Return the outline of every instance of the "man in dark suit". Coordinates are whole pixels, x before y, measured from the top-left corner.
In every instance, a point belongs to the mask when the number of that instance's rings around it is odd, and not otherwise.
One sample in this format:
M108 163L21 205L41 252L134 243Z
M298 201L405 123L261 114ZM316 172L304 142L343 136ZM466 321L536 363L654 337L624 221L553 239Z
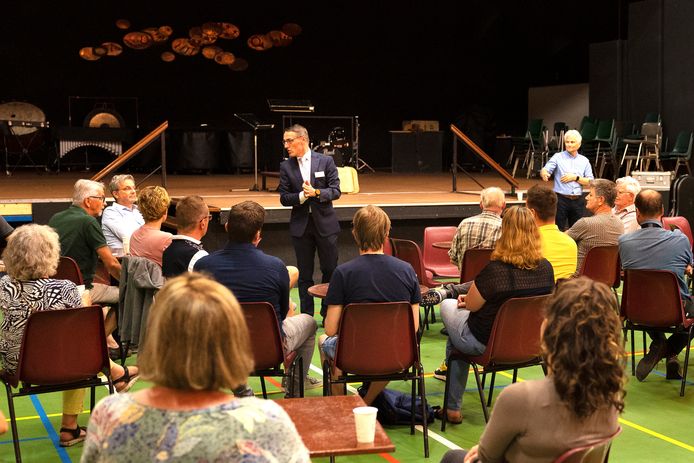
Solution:
M308 288L313 285L314 258L317 249L322 275L322 283L329 282L338 260L337 240L340 229L336 213L331 202L341 196L338 172L332 158L313 151L309 147L309 138L307 130L302 126L296 124L284 130L283 144L290 157L281 163L279 188L281 205L292 206L290 229L299 271L299 289L301 312L313 316L314 312L313 297L308 294ZM321 314L324 318L327 307L323 301Z

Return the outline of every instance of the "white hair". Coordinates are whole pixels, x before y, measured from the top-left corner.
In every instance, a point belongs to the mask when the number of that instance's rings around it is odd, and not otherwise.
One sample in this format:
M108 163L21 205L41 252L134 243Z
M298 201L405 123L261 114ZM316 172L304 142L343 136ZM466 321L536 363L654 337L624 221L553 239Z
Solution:
M73 192L73 205L80 206L88 196L101 196L105 190L104 184L103 183L85 179L81 179L76 181Z
M641 185L637 179L630 176L626 176L616 180L617 185L623 184L626 190L634 195L634 198L641 190Z
M564 139L571 137L575 139L580 145L582 141L582 137L580 133L580 132L574 129L571 129L566 132L564 136Z
M498 187L490 187L482 190L480 196L483 209L486 209L490 207L504 207L505 203L505 195L503 191Z

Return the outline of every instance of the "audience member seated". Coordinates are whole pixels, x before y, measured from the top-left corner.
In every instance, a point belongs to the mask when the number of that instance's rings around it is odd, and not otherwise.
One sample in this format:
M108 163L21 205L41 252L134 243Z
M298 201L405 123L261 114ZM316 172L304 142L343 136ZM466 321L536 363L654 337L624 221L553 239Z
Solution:
M546 319L543 325L543 352L549 375L541 379L514 383L506 387L498 396L489 422L480 438L480 442L468 451L452 450L443 455L442 463L498 462L550 462L569 449L579 447L614 434L619 429L618 416L624 409L624 385L625 381L620 321L615 297L607 286L584 277L561 282L546 308Z
M501 235L492 254L490 263L479 273L466 294L459 295L457 299L445 299L440 306L441 318L449 333L446 349L447 358L453 349L469 355L481 355L485 350L497 312L503 303L510 298L548 294L554 289L554 277L551 264L542 257L540 235L531 213L526 207L513 206L506 211L503 218ZM455 423L462 423L461 405L463 393L465 389L470 365L461 359L448 364L448 373L451 377L448 410L448 422Z
M88 291L84 293L85 301L81 298L77 288L72 281L50 279L56 272L60 255L59 236L48 226L31 224L19 227L9 238L8 245L2 256L8 273L0 281L0 307L3 315L0 327L0 358L6 373L14 374L18 366L21 345L28 318L33 312L78 307L90 304ZM60 433L60 446L71 446L85 440L85 429L78 426L77 418L82 409L85 389L63 391L63 412ZM136 367L125 368L112 363L111 372L117 391L128 390L136 378L138 371ZM50 344L50 338L44 341Z
M555 221L557 206L557 195L550 187L544 184L538 184L531 187L527 192L526 205L532 214L540 234L542 249L542 255L549 261L553 268L555 281L559 279L571 277L577 271L577 246L574 240L560 230Z
M630 233L639 229L639 225L636 219L636 209L634 203L636 196L641 191L641 187L637 179L628 176L617 179L616 183L617 193L615 201L615 206L612 212L622 221L624 228L624 233Z
M92 412L82 462L115 461L209 461L239 462L243 461L310 462L309 454L289 417L277 403L253 397L237 398L223 391L245 384L253 366L248 331L238 301L224 286L198 274L189 273L170 280L158 294L148 320L148 337L140 354L142 377L153 383L152 387L130 394L112 395L100 401Z
M624 232L624 227L621 220L612 213L617 193L615 182L603 179L598 179L590 181L590 191L586 198L586 208L594 215L580 219L566 232L578 245L578 254L577 273L581 270L585 257L591 248L601 246L614 246L618 244L618 239Z
M412 306L414 329L418 330L419 320L419 303L421 298L418 279L411 265L401 260L383 253L383 244L388 237L391 225L390 219L382 209L376 206L369 205L359 209L354 216L352 234L359 249L359 256L346 263L339 265L335 270L331 278L326 299L328 307L325 323L325 334L320 337L319 344L322 360L326 356L334 360L339 332L339 325L342 309L351 303L390 302L408 301ZM367 404L371 404L388 382L373 382L369 385L364 399ZM343 393L343 385L335 385L331 394L338 395ZM335 374L340 375L340 371L336 369Z
M133 176L126 173L126 175L114 175L109 185L109 189L114 199L114 203L104 209L101 222L101 227L107 244L114 255L122 256L128 253L124 248L124 241L128 242L134 231L144 224L144 220L136 204L137 194Z
M685 310L689 317L694 317L694 307L684 276L685 272L691 273L692 253L688 238L679 230L672 231L663 229L661 221L664 211L661 194L653 190L642 190L637 196L635 202L637 220L641 228L636 231L622 236L619 240L619 252L623 269L639 269L666 270L675 273L678 278L681 296ZM672 334L666 341L664 332L649 332L652 342L648 352L638 364L636 370L636 376L639 381L643 381L662 358L666 358L666 379L681 380L681 367L676 356L687 346L687 333Z
M275 307L286 350L296 352L303 360L303 377L305 390L322 386L322 381L308 376L315 345L316 322L312 316L303 313L295 314L295 304L290 302L289 295L291 282L296 282L298 272L293 268L290 282L290 271L279 258L266 254L257 247L261 239L261 232L265 217L265 210L257 202L245 201L231 207L226 225L229 240L224 248L200 259L194 266L195 270L208 273L219 282L231 290L240 302L269 302ZM299 393L298 382L293 389ZM297 381L301 378L297 374Z
M462 220L459 225L454 236L448 253L451 261L461 270L464 253L468 249L486 249L493 248L500 235L501 227L501 215L506 205L504 192L499 187L492 187L483 189L480 195L480 206L482 213Z
M201 240L207 232L211 218L208 207L202 197L195 195L183 197L177 202L175 216L178 234L173 236L171 244L164 250L162 261L162 270L165 277L177 276L187 271L192 271L197 260L209 254L204 250Z
M10 225L7 222L3 216L0 216L0 237L5 243L9 236L14 230L14 228ZM4 247L5 245L4 243L0 246Z
M167 192L163 187L155 186L148 186L139 191L138 197L138 204L145 223L132 234L130 241L130 254L134 256L144 257L156 262L160 267L162 264L163 251L171 244L173 234L161 231L162 223L166 220L170 201L170 198Z

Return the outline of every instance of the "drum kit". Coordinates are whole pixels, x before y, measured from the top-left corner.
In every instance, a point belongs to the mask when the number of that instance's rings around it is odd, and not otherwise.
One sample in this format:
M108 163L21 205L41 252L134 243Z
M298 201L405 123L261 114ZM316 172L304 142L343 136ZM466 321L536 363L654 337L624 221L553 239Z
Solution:
M43 111L33 104L20 101L11 101L0 104L0 131L2 135L6 174L9 176L14 168L21 167L40 167L47 168L47 165L40 166L35 163L31 156L32 153L42 148L46 140L46 130L49 124ZM17 156L16 163L10 166L10 156ZM23 160L31 164L21 164Z
M312 149L325 155L332 156L336 166L338 167L342 167L349 164L350 159L347 159L347 151L351 145L351 141L347 138L345 129L342 127L334 127L329 133L327 143L326 141L322 141Z

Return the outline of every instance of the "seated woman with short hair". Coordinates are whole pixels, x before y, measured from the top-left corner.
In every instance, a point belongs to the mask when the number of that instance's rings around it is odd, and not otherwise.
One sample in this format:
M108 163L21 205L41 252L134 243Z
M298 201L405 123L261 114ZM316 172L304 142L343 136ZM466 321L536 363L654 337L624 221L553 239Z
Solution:
M223 390L245 384L254 366L248 331L239 303L226 287L194 271L172 279L159 291L149 314L146 340L139 355L142 377L154 383L153 387L135 393L109 396L101 401L92 413L82 462L109 461L244 461L309 462L309 454L289 417L277 403L253 397L236 398Z
M28 318L34 312L78 307L90 304L87 292L83 301L74 282L49 278L56 273L60 255L60 248L58 235L50 226L30 224L18 228L8 237L8 245L2 255L7 272L0 280L0 308L3 314L3 319L0 328L0 357L5 371L9 374L14 374L18 366L21 345ZM63 391L63 412L60 433L60 446L71 446L84 440L86 431L77 424L77 416L83 409L84 389ZM124 368L112 362L111 373L117 391L122 392L130 388L137 377L137 367ZM50 343L50 338L44 341Z
M586 445L612 435L619 429L618 418L624 407L624 355L617 301L609 287L585 277L570 280L560 280L556 291L545 307L546 319L543 325L542 349L549 375L542 379L515 383L508 386L499 394L490 419L477 445L468 452L461 450L450 451L442 458L442 463L499 462L542 462L553 461L567 450Z
M162 186L147 186L138 192L138 207L145 221L146 222L131 235L129 246L131 255L147 258L155 262L161 267L164 250L171 244L173 235L160 229L167 217L170 200L168 193Z

